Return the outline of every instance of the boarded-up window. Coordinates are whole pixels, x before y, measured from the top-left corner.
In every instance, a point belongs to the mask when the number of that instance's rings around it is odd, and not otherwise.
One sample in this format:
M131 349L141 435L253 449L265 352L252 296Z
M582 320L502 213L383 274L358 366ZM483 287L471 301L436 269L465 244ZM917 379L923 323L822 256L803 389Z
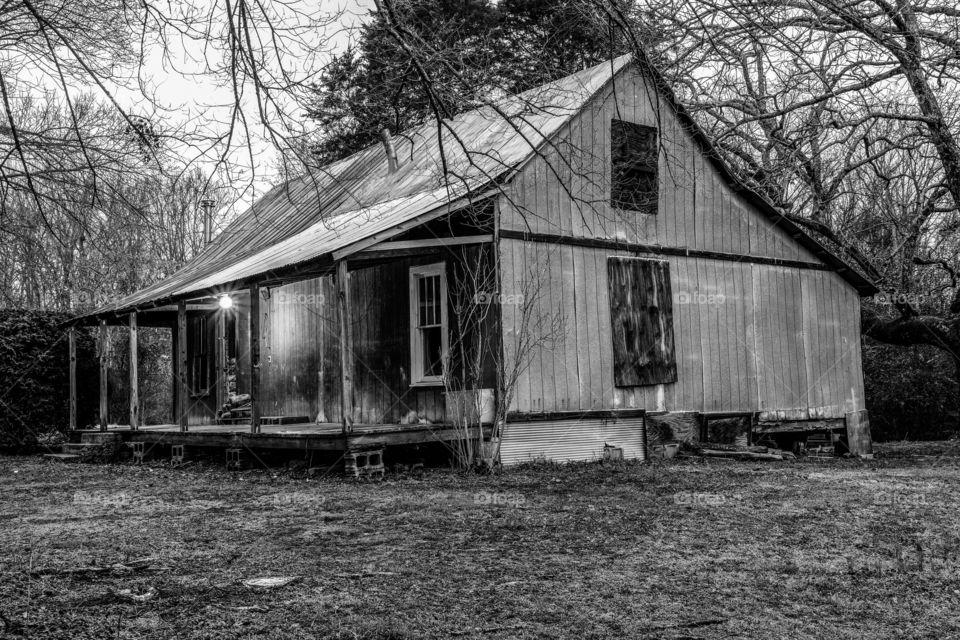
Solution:
M611 139L612 161L611 205L615 207L650 214L656 214L658 202L658 151L657 130L651 127L613 119L611 126Z
M676 382L677 376L673 331L672 302L668 263L663 261L610 257L608 261L608 281L612 324L615 382L615 386L632 386Z

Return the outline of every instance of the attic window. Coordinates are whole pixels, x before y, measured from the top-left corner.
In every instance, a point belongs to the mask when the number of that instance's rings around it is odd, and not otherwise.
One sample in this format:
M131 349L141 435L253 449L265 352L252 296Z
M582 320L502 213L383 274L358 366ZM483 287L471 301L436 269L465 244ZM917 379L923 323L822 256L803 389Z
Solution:
M611 120L612 177L611 182L611 206L648 214L656 214L658 201L658 144L656 128L618 120Z

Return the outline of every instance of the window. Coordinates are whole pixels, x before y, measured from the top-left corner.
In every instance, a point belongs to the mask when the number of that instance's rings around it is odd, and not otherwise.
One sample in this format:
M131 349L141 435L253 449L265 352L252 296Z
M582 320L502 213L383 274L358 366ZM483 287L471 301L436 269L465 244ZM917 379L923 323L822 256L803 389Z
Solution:
M411 347L411 369L413 385L434 385L443 383L443 379L446 355L448 351L448 319L446 278L444 262L436 264L414 267L410 271Z
M657 130L651 127L613 119L611 126L612 175L611 180L611 205L615 207L650 214L656 214L658 202L658 153Z
M608 284L610 301L614 359L614 377L616 386L636 386L675 382L677 378L672 315L672 299L668 263L663 261L610 257L608 261Z

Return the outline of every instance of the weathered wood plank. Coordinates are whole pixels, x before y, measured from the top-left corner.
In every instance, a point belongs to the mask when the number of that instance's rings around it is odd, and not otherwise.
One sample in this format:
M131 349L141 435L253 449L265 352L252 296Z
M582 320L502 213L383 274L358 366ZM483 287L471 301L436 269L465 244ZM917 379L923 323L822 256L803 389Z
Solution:
M106 431L108 426L108 377L109 371L108 364L110 335L108 326L105 319L100 319L99 383L99 426L101 431Z
M218 310L216 314L215 352L216 366L214 378L215 384L215 397L216 409L219 410L227 400L227 371L228 367L227 362L228 347L226 333L226 310Z
M855 456L867 456L872 455L872 441L868 414L866 410L859 410L845 414L845 421L848 443L848 447L851 454Z
M695 442L700 440L701 422L699 412L673 412L664 414L647 414L646 419L647 423L648 437L652 435L655 440L662 442L671 440L689 442Z
M137 313L132 311L129 315L129 384L130 388L129 397L129 423L131 429L136 430L139 428L140 419L139 412L139 391L138 368L138 336Z
M607 259L608 287L610 305L614 382L619 387L675 382L677 378L676 356L674 351L672 297L669 276L669 264L665 262L612 257Z
M536 331L547 331L550 324L550 317L552 305L551 301L549 264L547 258L548 247L528 243L524 248L528 264L536 265L537 295L536 299L538 324ZM536 373L532 381L531 389L534 396L534 411L544 411L552 409L552 404L555 394L552 347L545 341L541 341L536 350L536 358L535 363Z
M754 426L754 432L768 434L773 433L806 432L841 429L845 427L844 419L821 419L817 420L792 420L772 422L757 422Z
M565 333L563 345L564 363L564 368L566 375L566 399L565 410L576 410L581 408L579 356L580 322L577 316L577 301L573 251L573 247L562 247L558 253L561 265L561 276L559 286L563 294L563 306Z
M77 429L77 358L76 332L76 328L71 326L68 331L69 355L69 426L71 430Z
M249 324L250 358L250 388L251 422L250 433L255 434L260 432L261 426L260 422L262 395L262 385L261 346L262 332L261 321L262 317L260 288L258 284L253 284L249 290L250 303Z
M176 391L175 415L180 431L188 431L188 406L190 395L188 376L188 355L186 303L182 301L178 303L177 316L177 325L176 329L177 337L175 342L176 350L175 360Z
M341 414L343 434L351 433L354 420L354 396L353 392L354 372L354 365L353 334L351 317L349 277L348 266L346 261L337 262L336 279L338 313L340 329L341 399Z

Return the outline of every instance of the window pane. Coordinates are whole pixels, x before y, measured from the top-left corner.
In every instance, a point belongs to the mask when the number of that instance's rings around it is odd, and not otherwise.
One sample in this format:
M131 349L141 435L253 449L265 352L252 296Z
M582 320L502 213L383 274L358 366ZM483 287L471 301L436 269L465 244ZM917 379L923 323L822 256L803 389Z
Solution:
M417 326L424 326L427 322L427 306L423 278L417 278Z
M440 275L430 277L431 283L431 295L430 299L431 311L431 324L440 324L441 315L440 314Z
M425 376L438 376L442 375L442 327L429 327L431 328L421 329L422 344L423 350L423 371Z
M418 278L418 284L417 288L418 294L418 326L422 327L427 326L439 325L442 321L442 302L440 294L440 275L434 276L423 276Z

